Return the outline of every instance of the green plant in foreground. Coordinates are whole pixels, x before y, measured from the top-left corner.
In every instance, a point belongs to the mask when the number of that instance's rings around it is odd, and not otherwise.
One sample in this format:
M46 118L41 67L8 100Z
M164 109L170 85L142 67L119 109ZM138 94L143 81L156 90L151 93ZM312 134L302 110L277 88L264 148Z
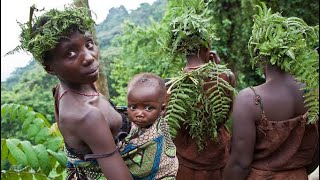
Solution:
M21 140L13 137L5 139L6 138L1 138L1 178L6 179L49 179L63 179L63 172L64 172L67 160L65 154L62 149L63 147L63 139L55 122L52 126L50 124L42 114L34 112L30 107L17 104L5 104L1 106L1 122L6 121L19 121L22 125L22 131L26 138L27 139Z
M319 55L315 49L315 48L319 46L319 25L313 27L306 24L302 19L295 17L284 17L279 13L272 14L270 9L268 9L264 3L262 6L258 6L258 13L254 17L254 23L251 36L248 45L249 51L252 58L252 65L265 64L267 60L273 65L276 65L285 71L295 76L296 80L300 82L305 83L305 87L303 89L305 93L305 105L308 109L308 123L314 123L318 120L319 114Z

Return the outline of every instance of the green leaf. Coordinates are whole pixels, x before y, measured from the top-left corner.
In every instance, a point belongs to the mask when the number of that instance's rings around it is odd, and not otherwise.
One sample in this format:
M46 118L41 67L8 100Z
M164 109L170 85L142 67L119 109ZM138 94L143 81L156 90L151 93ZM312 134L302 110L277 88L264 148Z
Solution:
M61 145L63 141L61 137L52 137L47 140L49 141L46 141L45 146L46 144L47 148L53 151L57 151L60 147L61 149Z
M56 160L61 164L59 165L64 165L62 166L66 165L67 161L67 160L66 156L64 152L55 152L49 149L46 151L57 159Z
M34 170L37 170L39 168L39 164L36 153L35 152L33 148L33 147L29 141L21 141L20 143L30 165Z
M20 172L20 176L22 180L33 180L33 173L29 172Z
M49 175L49 174L51 170L52 169L50 165L49 156L47 151L44 145L40 144L37 145L33 147L36 154L37 154L37 159L38 157L39 164L43 172L47 175Z
M48 128L44 127L36 134L35 139L34 139L36 144L41 144L43 143L50 138L50 133Z
M9 151L12 156L17 162L18 164L27 165L28 165L27 157L26 156L23 152L18 146L20 142L18 139L7 139L6 141Z
M29 124L31 125L27 128L26 132L27 130L27 134L29 138L31 138L35 137L35 136L40 130L37 125L33 124Z
M9 151L8 150L7 144L6 143L6 139L1 139L1 161L5 160L8 156Z
M9 163L13 165L17 165L17 160L15 159L11 153L9 153L8 158Z

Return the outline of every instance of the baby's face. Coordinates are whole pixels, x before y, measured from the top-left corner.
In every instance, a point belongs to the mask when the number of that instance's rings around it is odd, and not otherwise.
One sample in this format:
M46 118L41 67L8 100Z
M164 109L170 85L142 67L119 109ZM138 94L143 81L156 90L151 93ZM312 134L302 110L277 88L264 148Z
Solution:
M164 106L163 97L160 97L160 94L156 87L135 87L128 90L127 101L127 107L128 105L127 111L130 122L131 121L140 127L145 128L153 124L157 119L160 115L160 113L164 110Z

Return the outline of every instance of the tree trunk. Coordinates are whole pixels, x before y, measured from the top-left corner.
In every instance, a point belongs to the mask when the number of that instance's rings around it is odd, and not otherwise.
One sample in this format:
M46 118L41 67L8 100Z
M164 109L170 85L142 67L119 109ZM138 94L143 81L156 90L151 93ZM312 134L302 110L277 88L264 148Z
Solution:
M99 77L95 84L97 87L100 93L109 99L110 98L109 93L107 82L107 77L106 79L104 72L103 74L102 68L99 68ZM73 0L73 4L78 7L86 7L90 10L89 4L88 0ZM92 35L93 36L95 40L96 39L96 35L94 31ZM88 11L88 15L92 18L91 13L92 12ZM100 55L99 56L100 58Z

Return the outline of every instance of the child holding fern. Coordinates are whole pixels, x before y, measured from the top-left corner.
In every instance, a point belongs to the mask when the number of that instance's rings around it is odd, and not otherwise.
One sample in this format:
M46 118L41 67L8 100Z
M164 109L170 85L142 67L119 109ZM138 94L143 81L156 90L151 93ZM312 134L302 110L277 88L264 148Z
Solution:
M142 73L134 76L128 85L127 102L127 112L129 120L134 124L129 135L125 139L120 149L121 150L121 154L132 174L134 179L175 179L178 167L178 160L176 156L176 148L171 139L168 126L166 122L163 118L165 107L166 87L163 79L154 74L148 73Z
M223 175L224 180L236 180L252 179L256 180L275 179L307 180L308 176L319 164L319 93L319 54L314 49L318 44L319 26L313 27L307 25L302 19L294 17L285 18L279 13L272 14L263 3L262 7L258 6L259 12L254 18L254 23L251 37L248 44L252 59L253 66L259 64L264 65L264 70L266 82L260 85L241 90L235 100L233 114L231 155Z

